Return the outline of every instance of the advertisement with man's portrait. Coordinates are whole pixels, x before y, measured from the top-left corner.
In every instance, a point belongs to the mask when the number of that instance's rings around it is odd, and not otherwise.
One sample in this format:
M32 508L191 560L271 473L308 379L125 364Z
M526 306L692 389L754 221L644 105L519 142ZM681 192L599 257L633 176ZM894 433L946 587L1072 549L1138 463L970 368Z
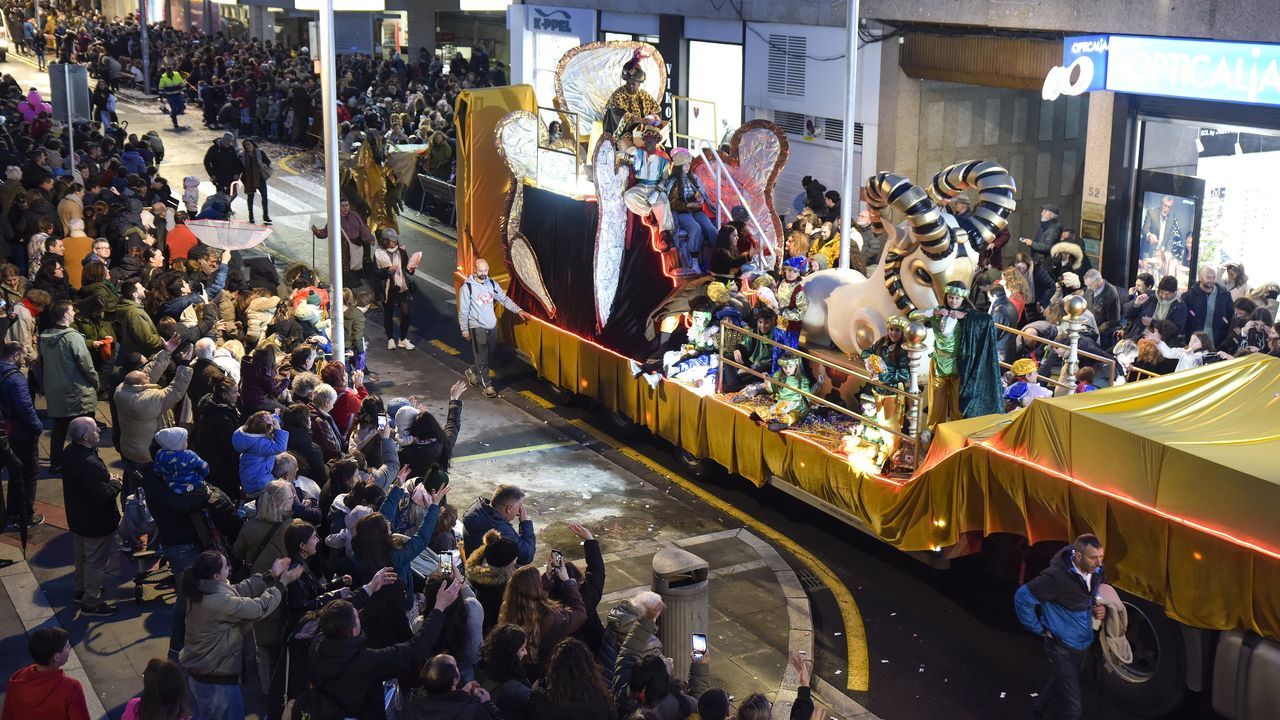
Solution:
M1186 287L1196 262L1200 207L1201 201L1194 188L1178 188L1179 192L1160 180L1173 177L1155 173L1143 173L1155 182L1143 182L1139 196L1141 200L1136 239L1138 248L1137 273L1150 273L1157 279L1167 275L1175 277L1182 288Z

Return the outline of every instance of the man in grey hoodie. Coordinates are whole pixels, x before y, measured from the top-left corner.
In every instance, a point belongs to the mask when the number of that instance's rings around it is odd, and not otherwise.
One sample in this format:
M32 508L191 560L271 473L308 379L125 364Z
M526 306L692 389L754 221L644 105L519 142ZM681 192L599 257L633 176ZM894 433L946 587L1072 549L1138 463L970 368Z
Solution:
M477 259L474 274L467 277L459 291L458 306L460 328L463 338L471 343L474 357L474 365L466 370L467 381L473 386L480 385L486 397L498 397L489 377L490 358L495 353L497 340L495 302L499 302L511 312L517 313L526 321L530 316L505 294L496 281L489 277L489 263L483 259Z

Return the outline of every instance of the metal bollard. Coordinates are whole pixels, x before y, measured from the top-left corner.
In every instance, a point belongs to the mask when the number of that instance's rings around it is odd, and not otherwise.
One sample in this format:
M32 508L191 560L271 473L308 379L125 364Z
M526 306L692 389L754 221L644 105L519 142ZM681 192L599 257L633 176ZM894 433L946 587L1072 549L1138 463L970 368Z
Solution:
M653 556L653 590L663 599L665 607L659 620L658 634L664 653L673 659L673 677L687 678L691 666L692 634L707 634L709 625L709 598L708 565L706 561L680 548L668 548L660 551Z

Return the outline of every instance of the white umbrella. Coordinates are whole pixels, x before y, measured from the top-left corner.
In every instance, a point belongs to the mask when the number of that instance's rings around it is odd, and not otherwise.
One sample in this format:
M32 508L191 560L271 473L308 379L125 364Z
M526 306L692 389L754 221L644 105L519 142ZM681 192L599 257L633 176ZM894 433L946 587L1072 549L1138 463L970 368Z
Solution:
M263 243L272 232L271 227L241 221L227 220L198 219L186 221L186 225L201 243L220 249L233 250L243 250L255 247Z

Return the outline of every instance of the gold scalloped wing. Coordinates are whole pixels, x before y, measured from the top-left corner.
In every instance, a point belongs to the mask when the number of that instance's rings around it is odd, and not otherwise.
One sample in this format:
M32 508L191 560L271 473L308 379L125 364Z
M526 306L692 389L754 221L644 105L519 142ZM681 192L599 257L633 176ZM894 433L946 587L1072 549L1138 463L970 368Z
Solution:
M579 122L576 135L581 138L590 138L594 123L602 119L609 98L623 83L621 76L623 65L632 58L636 49L640 49L645 57L640 61L647 78L640 87L661 103L666 91L667 79L665 60L656 48L646 43L631 41L593 42L573 48L560 59L556 73L556 107L561 110L577 113Z
M556 314L556 308L547 288L537 258L529 241L519 230L523 201L524 180L533 177L536 172L540 122L534 113L523 110L509 112L495 127L495 142L499 155L507 165L511 173L511 186L508 193L506 218L500 225L504 233L509 267L513 274L543 306L548 316L553 318Z
M774 209L773 194L775 183L789 156L789 146L785 133L775 124L766 120L752 120L740 127L731 137L729 153L719 153L727 170L736 182L754 217L758 220L765 235L763 244L774 248L775 257L781 257L783 229ZM715 164L707 161L705 155L697 154L691 169L707 190L709 203L716 204L718 193ZM729 221L729 212L734 206L742 204L732 188L727 182L720 196L721 207L716 208L721 223ZM759 234L749 222L748 231L753 235Z
M607 325L619 283L625 248L628 223L627 209L622 196L627 187L629 174L626 166L618 167L616 148L610 140L602 139L596 146L593 159L596 193L599 218L594 256L593 281L598 326L602 329Z

